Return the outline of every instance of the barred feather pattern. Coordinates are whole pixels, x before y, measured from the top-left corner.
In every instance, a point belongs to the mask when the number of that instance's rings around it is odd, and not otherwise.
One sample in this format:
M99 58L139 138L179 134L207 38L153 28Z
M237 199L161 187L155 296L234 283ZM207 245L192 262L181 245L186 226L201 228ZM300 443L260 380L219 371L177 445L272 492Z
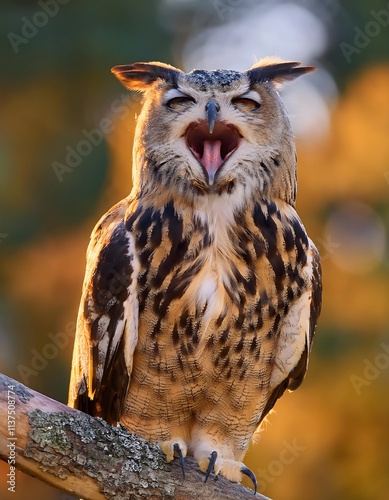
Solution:
M306 362L311 339L304 340L297 353L293 353L296 366L302 358L301 367L291 375L280 368L283 378L275 385L270 383L276 362L281 328L290 309L305 293L311 295L314 276L307 264L308 255L315 259L316 253L294 209L285 203L263 200L235 214L233 225L227 229L227 247L223 248L217 232L212 232L208 223L195 216L188 217L189 210L179 212L171 200L163 206L145 207L141 202L128 213L125 222L126 229L135 236L135 246L140 266L138 281L139 311L139 339L134 355L134 366L121 420L128 428L151 440L162 441L185 429L184 434L190 436L194 427L211 427L217 424L218 430L231 438L235 433L236 453L241 455L257 427L275 402L268 402L273 392L279 397L290 383L295 388L300 384L306 369Z

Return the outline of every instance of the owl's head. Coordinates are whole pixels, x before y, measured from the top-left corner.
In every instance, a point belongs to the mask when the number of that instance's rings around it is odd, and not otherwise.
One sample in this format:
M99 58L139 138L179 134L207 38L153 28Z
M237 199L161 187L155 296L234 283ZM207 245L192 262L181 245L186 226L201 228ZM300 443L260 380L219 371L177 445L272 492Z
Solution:
M315 69L296 62L285 62L272 58L265 58L245 72L230 70L196 70L186 73L169 65L155 62L115 66L112 71L127 88L144 93L143 107L137 123L134 145L134 189L144 193L162 189L191 201L200 197L225 194L248 200L253 197L267 199L276 197L293 204L296 192L296 165L294 140L289 120L278 91L282 84Z

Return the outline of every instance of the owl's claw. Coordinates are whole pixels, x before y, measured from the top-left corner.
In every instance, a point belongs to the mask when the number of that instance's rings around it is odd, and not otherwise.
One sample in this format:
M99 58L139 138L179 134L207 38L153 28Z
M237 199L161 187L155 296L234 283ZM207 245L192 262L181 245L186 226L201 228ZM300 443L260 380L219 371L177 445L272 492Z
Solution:
M208 479L210 474L214 468L217 459L217 455L218 456L216 451L213 451L210 456L209 463L205 475L205 481L203 482L207 482Z
M175 453L176 453L179 460L180 465L182 470L183 475L183 479L185 479L185 464L184 457L182 453L181 449L178 443L176 443L173 445L173 449Z
M240 469L241 473L242 473L249 477L253 483L254 487L254 495L256 495L257 491L257 480L255 474L247 467L245 466Z

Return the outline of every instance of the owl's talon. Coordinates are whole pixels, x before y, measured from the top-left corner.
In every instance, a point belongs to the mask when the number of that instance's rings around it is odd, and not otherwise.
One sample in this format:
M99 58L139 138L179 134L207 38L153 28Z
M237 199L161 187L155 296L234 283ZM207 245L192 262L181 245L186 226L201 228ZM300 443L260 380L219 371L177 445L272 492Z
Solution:
M256 495L257 491L257 480L255 474L247 467L245 466L240 469L241 473L242 473L249 477L253 483L254 487L254 495Z
M213 470L218 456L216 451L213 451L210 456L209 463L205 474L205 478L204 482L207 482L208 479L210 474Z
M180 465L182 470L183 475L183 479L185 479L185 464L184 457L182 453L181 449L178 443L176 443L173 445L173 449L175 453L176 453L179 460Z

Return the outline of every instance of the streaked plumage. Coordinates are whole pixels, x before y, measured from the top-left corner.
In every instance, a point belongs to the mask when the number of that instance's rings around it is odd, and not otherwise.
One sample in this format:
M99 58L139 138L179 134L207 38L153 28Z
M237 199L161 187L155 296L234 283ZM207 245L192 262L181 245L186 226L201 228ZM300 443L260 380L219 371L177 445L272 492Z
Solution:
M210 467L233 481L241 481L241 473L248 473L242 461L254 432L285 390L298 388L304 377L321 302L321 283L319 257L294 208L296 192L296 163L294 142L289 122L276 88L284 82L314 69L294 63L266 59L245 73L225 70L184 72L160 63L137 63L112 69L127 88L146 92L135 135L132 192L101 219L94 230L87 256L87 268L78 320L68 404L115 424L119 421L131 431L151 441L159 442L169 461L177 454L193 454L203 472L207 471L212 453L216 463Z

